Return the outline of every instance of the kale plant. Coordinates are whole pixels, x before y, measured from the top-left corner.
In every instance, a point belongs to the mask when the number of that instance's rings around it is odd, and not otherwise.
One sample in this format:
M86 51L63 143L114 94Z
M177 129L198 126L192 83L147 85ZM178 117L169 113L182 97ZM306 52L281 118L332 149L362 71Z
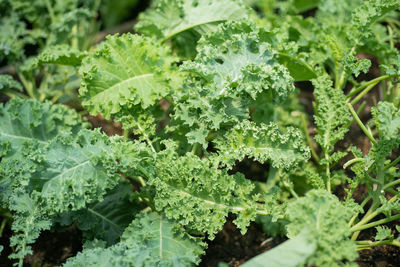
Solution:
M285 236L289 239L277 247L248 261L244 266L354 266L358 251L381 245L400 246L398 226L386 225L400 219L399 169L400 121L400 89L397 83L400 75L400 54L397 47L400 31L400 3L396 0L247 1L235 0L157 0L139 16L134 33L110 35L94 49L84 30L93 29L90 18L99 7L99 1L55 1L56 5L49 5L50 0L36 0L31 7L22 1L5 1L0 4L13 12L3 19L16 29L12 35L5 24L0 25L0 56L17 65L20 83L9 75L0 75L0 90L13 98L0 107L0 204L12 217L11 258L21 267L32 246L43 230L56 230L74 223L81 230L84 241L83 251L68 259L64 266L191 266L199 264L209 241L222 229L229 215L234 216L234 223L244 235L252 221L260 222L267 234ZM67 86L67 80L51 82L67 64L67 76L79 75L79 97L82 107L91 115L98 115L122 124L124 136L107 136L98 129L91 129L82 114L65 105L52 103L58 101L57 85ZM249 159L264 164L266 181L260 182L237 171L236 164ZM313 87L313 117L309 118L299 99L299 88ZM31 60L23 51L28 42L38 42L41 52ZM43 90L34 90L38 77L31 73L44 70ZM360 238L362 231L376 227L376 236L367 241ZM367 151L351 138L354 132L369 145ZM27 31L24 21L30 21L37 31ZM362 199L356 197L357 190L363 190ZM339 189L344 189L344 196L337 197ZM26 79L26 70L30 71L30 83Z

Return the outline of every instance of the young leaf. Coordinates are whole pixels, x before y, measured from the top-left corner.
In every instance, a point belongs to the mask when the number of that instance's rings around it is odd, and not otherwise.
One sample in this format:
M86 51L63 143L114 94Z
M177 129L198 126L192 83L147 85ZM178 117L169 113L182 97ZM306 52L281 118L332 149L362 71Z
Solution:
M314 94L315 94L317 104L316 108L316 112L314 116L315 122L317 126L317 134L315 139L321 147L325 153L329 154L333 152L334 145L343 138L348 129L348 124L350 121L350 116L346 104L346 99L341 89L336 89L332 87L332 82L327 75L323 75L312 81L315 88Z
M386 239L393 240L394 237L393 236L391 233L391 231L388 227L384 226L377 226L376 228L377 232L375 238L376 241L381 241Z

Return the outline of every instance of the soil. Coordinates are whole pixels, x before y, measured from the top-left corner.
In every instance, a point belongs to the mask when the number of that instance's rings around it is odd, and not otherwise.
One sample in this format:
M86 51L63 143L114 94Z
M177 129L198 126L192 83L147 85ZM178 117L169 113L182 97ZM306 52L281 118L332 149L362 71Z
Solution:
M199 266L202 267L217 267L221 263L226 263L230 266L239 266L249 259L276 246L283 241L280 237L275 239L270 238L264 233L259 225L252 223L245 235L241 234L239 229L235 226L232 220L228 220L221 231L216 236L212 241L208 240L208 247L205 254L202 258L202 260Z

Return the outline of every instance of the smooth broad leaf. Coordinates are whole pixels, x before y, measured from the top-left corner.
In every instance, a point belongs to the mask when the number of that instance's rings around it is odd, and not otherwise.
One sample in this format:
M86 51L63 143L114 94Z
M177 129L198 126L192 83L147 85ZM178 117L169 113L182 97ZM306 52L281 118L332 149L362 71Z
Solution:
M102 44L90 55L84 59L80 71L82 78L82 83L79 91L83 99L83 105L88 108L89 112L94 115L101 113L105 118L109 118L117 113L123 108L132 108L135 104L144 109L148 108L170 92L170 88L168 82L171 78L171 66L176 59L170 55L169 49L159 44L153 39L136 35L129 34L108 36L106 41Z
M313 254L317 246L317 242L314 240L309 240L309 234L307 230L304 230L297 235L293 238L286 241L276 247L253 258L246 262L241 266L246 267L273 267L277 266L284 267L290 267L301 266L306 260L309 256Z
M156 36L159 38L168 39L182 32L193 29L201 33L212 31L216 24L229 20L239 20L247 17L248 11L242 2L238 0L224 0L220 1L206 0L199 1L195 0L157 0L154 6L139 16L139 22L135 27L136 30L150 36Z
M320 1L321 0L294 0L294 6L299 13L304 12L310 9L317 7Z
M304 61L302 59L296 58L287 54L283 53L278 53L277 60L277 61L288 69L291 75L295 81L305 81L310 80L316 78L316 74L315 72L310 65L309 65Z
M206 245L198 238L192 237L185 233L185 230L177 225L173 220L169 220L162 215L153 212L148 214L144 213L139 214L133 222L127 227L122 236L120 242L115 245L108 248L96 248L84 250L75 257L68 260L64 266L138 266L192 266L200 262L200 257Z

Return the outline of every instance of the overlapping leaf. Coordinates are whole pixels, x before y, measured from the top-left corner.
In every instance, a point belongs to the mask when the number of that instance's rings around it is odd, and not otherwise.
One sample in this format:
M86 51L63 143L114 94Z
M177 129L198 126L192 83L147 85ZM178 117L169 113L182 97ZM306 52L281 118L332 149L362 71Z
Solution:
M174 44L182 54L189 55L193 55L197 41L202 34L215 30L216 26L220 23L229 20L238 20L248 18L249 11L240 0L227 0L219 1L205 0L201 1L193 0L189 0L185 1L181 0L157 0L150 9L143 13L139 17L139 22L135 27L136 30L148 36L154 36L160 39L165 40L173 38Z
M198 55L194 61L186 62L182 65L181 70L190 74L191 78L187 80L181 93L175 95L176 103L176 109L175 118L181 120L191 128L187 136L190 143L199 143L206 147L206 137L211 130L215 131L249 118L249 107L261 93L268 94L267 101L272 101L285 98L294 90L293 81L287 69L278 63L275 57L276 53L268 43L262 41L256 33L245 33L235 32L236 24L227 27L221 26L217 32L210 35L210 39L199 46Z
M121 266L191 266L199 263L200 259L199 257L203 252L205 245L198 239L185 234L183 229L172 220L169 220L162 215L155 213L146 214L142 213L127 227L122 236L120 242L113 246L108 248L95 248L85 250L74 258L68 260L64 266L85 266L89 265L102 266L108 266L112 265Z
M356 249L355 243L349 239L350 229L348 225L348 221L352 216L354 211L350 208L345 206L332 194L324 190L313 190L307 193L305 197L300 198L289 204L287 211L287 215L290 222L287 227L289 237L294 237L304 230L309 232L308 238L312 240L316 240L317 244L316 251L304 262L308 265L327 266L350 266L343 262L355 260L358 256Z
M154 189L154 201L156 209L160 211L164 211L168 218L176 220L182 225L197 232L204 233L208 233L211 239L221 229L229 212L233 213L237 215L235 222L244 234L251 220L254 220L257 213L268 214L271 208L271 202L264 205L259 204L255 201L261 201L260 196L253 193L254 185L240 174L228 175L227 170L220 170L217 166L206 159L201 159L191 154L180 156L170 150L166 150L164 156L159 155L157 159L157 173L148 180L148 184Z

